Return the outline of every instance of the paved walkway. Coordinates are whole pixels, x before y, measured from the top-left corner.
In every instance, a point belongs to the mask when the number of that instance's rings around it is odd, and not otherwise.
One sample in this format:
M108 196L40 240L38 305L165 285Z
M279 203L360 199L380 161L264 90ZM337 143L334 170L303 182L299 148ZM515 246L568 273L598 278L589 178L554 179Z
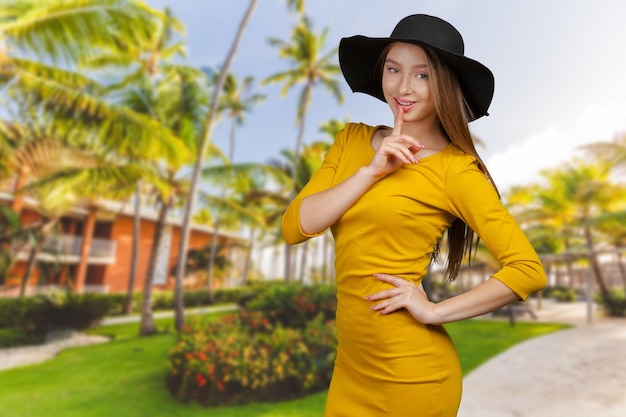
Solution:
M564 322L574 324L574 328L532 339L515 346L470 373L464 380L464 392L458 417L626 417L626 319L599 318L595 311L592 323L587 323L587 312L585 304L557 304L547 302L546 306L538 315L538 320L548 322Z
M65 332L67 333L58 334L46 343L41 345L0 349L0 371L26 365L40 363L53 358L63 349L107 342L109 338L97 335L89 335L78 332ZM186 311L186 315L201 314L206 314L216 312L231 311L237 308L235 305L225 305L221 306L199 308ZM140 316L122 316L118 317L111 317L103 320L102 325L111 325L136 322L140 320ZM173 317L173 311L166 311L164 312L154 312L154 318Z

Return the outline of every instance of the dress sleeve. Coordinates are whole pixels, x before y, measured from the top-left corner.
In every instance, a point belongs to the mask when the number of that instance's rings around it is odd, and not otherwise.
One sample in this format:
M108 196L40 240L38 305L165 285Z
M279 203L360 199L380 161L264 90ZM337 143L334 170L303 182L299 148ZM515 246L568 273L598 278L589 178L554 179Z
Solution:
M309 181L290 204L283 215L281 228L282 234L288 244L294 244L300 243L310 238L323 234L323 232L315 234L308 234L304 232L301 227L300 216L300 209L302 201L305 197L332 187L334 177L352 126L352 124L348 124L343 130L339 132L334 143L331 146L325 155L321 167L314 173Z
M501 203L494 188L476 165L472 157L467 156L460 158L463 162L450 169L446 185L449 198L449 212L461 219L477 233L495 259L500 263L502 268L492 276L502 282L524 300L531 294L544 288L546 284L546 276L541 261L526 236L512 216Z

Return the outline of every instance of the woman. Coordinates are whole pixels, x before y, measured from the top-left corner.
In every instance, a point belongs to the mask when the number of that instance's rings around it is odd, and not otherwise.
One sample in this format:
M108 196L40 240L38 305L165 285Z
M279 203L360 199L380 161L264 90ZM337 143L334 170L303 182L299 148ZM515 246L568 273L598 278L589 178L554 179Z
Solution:
M541 289L546 281L541 263L525 235L501 203L496 189L471 140L468 123L486 114L492 98L494 82L491 71L478 62L465 57L462 36L449 23L429 15L412 15L400 20L389 38L350 37L340 40L339 55L342 72L353 91L363 92L386 102L394 115L394 128L350 123L337 137L321 167L287 209L283 219L282 233L291 245L320 234L330 226L336 241L336 262L338 351L324 416L375 417L384 416L455 417L461 398L461 371L455 347L441 324L466 319L490 312ZM429 301L421 282L446 230L448 242L446 277L454 281L463 258L471 254L475 231L501 265L501 269L476 288L436 304Z

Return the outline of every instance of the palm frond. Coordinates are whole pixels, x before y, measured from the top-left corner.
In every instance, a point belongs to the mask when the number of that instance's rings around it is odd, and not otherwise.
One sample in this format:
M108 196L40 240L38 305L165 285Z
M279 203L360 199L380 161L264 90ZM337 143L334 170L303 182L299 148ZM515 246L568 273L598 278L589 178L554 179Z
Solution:
M18 82L23 90L28 91L34 96L35 101L54 114L56 118L71 121L79 128L83 130L82 134L86 137L95 137L101 146L121 154L138 158L159 160L164 159L173 165L180 165L191 158L190 153L181 141L166 128L148 117L124 107L113 106L98 98L53 82L36 77L26 73L22 73Z
M14 19L2 22L0 28L3 37L12 50L22 51L24 55L34 54L39 57L45 57L55 61L78 62L84 57L93 57L106 50L123 52L125 43L136 44L145 42L157 27L160 14L142 3L128 0L67 0L62 2L54 1L43 1L38 3L36 7L30 7Z
M10 66L6 67L1 71L6 73L6 77L17 76L24 73L33 75L38 78L46 79L64 86L96 94L103 92L103 86L93 79L75 71L67 70L54 66L47 65L43 63L27 59L13 58L10 61Z

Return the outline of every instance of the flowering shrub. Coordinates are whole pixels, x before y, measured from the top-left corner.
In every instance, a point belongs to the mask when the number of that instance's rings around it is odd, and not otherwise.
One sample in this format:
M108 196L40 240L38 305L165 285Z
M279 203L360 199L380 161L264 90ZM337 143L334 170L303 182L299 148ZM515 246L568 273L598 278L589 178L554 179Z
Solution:
M167 378L167 387L174 396L184 401L197 401L206 405L228 404L293 398L314 391L327 388L330 378L335 357L336 338L334 321L325 321L321 314L305 324L302 329L287 328L279 324L274 325L268 316L261 312L244 310L239 313L223 317L219 322L204 324L198 321L185 326L180 334L178 342L169 354L169 372Z
M274 323L293 328L302 328L315 317L321 314L325 320L334 320L336 309L336 287L328 285L305 286L297 284L282 285L270 287L264 291L259 292L256 296L247 302L246 307L251 310L261 311Z

